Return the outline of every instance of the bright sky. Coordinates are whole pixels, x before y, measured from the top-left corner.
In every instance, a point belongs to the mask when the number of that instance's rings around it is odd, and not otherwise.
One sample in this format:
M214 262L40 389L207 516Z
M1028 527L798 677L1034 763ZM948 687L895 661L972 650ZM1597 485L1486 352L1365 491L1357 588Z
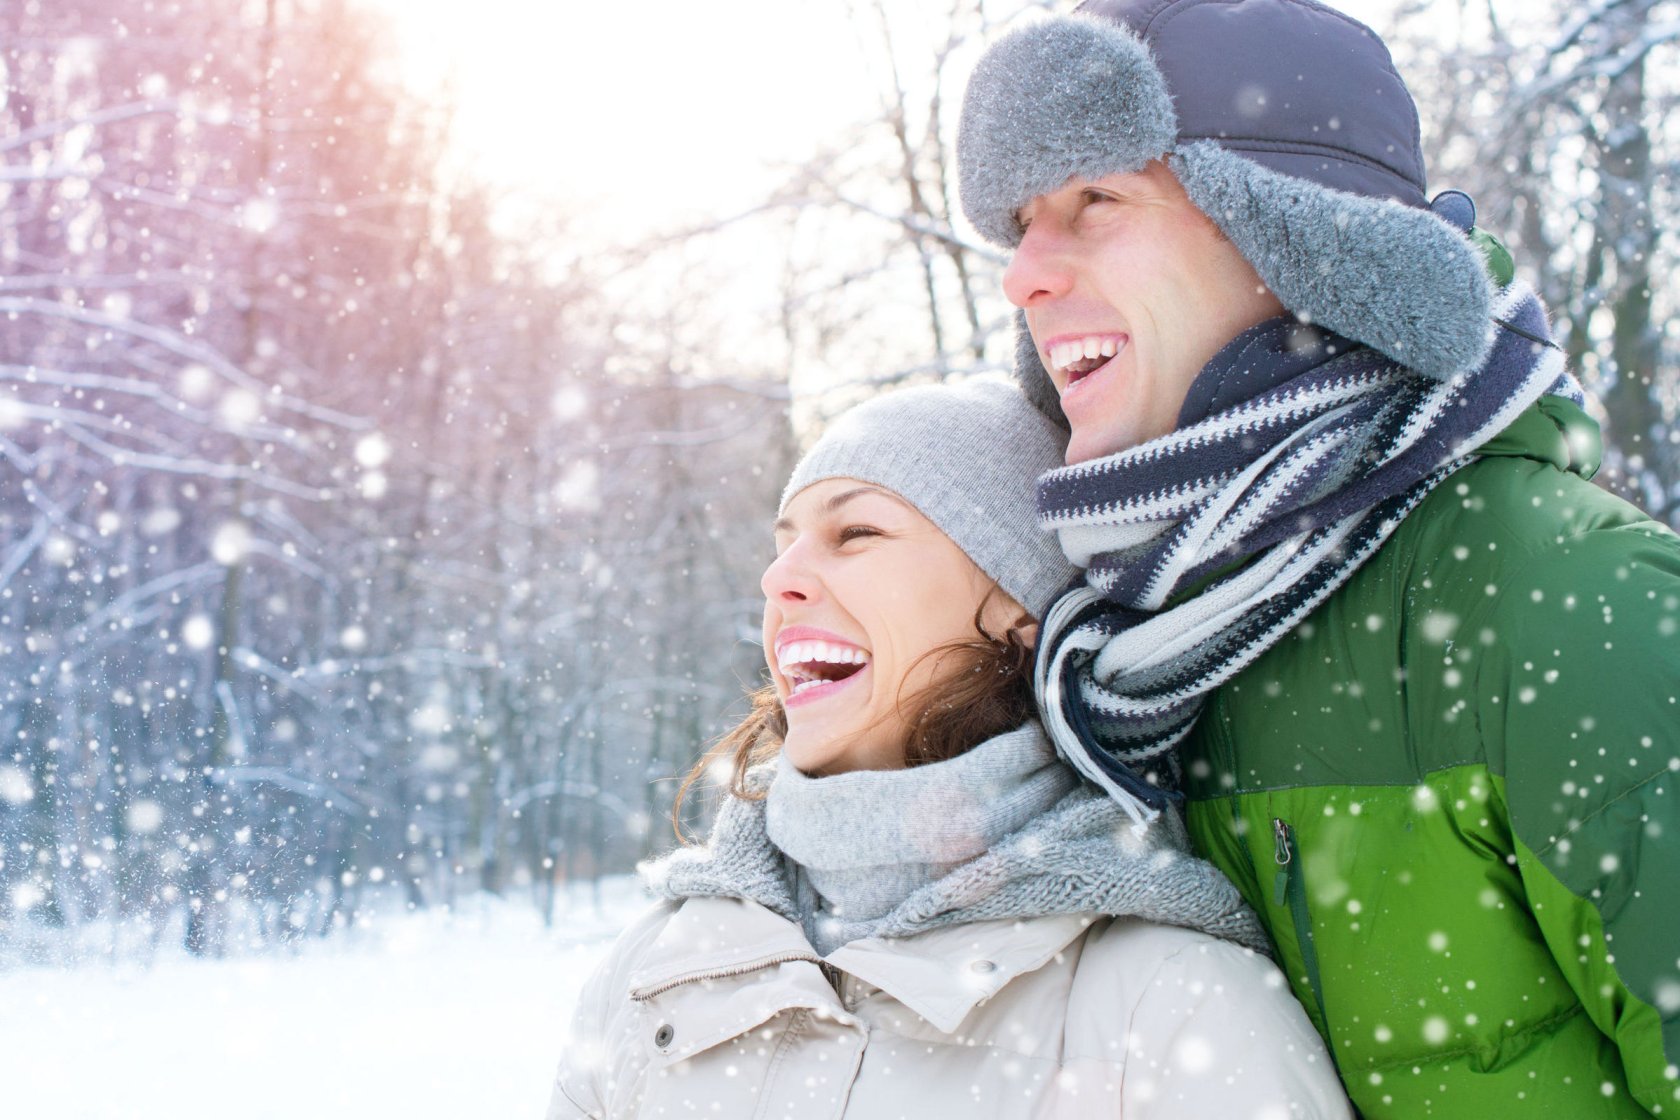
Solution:
M882 82L866 70L880 58L873 0L690 0L361 0L385 13L410 81L423 91L452 80L459 108L456 124L458 149L487 179L528 196L564 202L571 213L587 212L593 233L626 238L748 208L774 183L773 164L797 162L852 123L873 116ZM886 0L900 41L931 43L947 6L923 0ZM1380 26L1394 0L1341 0L1343 10Z
M424 88L447 78L454 81L458 103L457 142L485 178L520 191L586 206L597 229L636 233L749 205L772 179L769 164L795 161L870 109L876 85L860 72L863 56L842 0L642 0L629 4L556 0L363 0L386 11L411 80Z
M632 244L749 211L769 197L791 168L843 140L851 126L879 118L882 91L889 89L876 0L357 0L382 14L407 82L423 96L447 89L456 107L452 147L478 178L508 192L497 212L504 232L514 232L556 215L565 222L565 269L577 254ZM776 314L785 291L786 233L780 225L745 223L706 247L705 260L668 259L672 285L696 284L710 306L731 310L718 318L717 353L763 353L765 316ZM930 0L878 0L886 6L912 104L927 103L915 90L948 32L949 4ZM858 355L784 355L796 394L819 395L832 377L855 377ZM1381 28L1396 0L1341 0L1342 9ZM1018 10L1012 0L994 0L989 9L998 20ZM971 57L957 56L949 72L956 91Z

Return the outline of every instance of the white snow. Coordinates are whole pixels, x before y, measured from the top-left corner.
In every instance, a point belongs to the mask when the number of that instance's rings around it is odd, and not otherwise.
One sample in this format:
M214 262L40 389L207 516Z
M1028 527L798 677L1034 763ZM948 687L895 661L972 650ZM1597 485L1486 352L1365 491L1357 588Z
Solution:
M152 965L98 963L0 972L0 1092L7 1120L274 1120L401 1117L405 1120L542 1117L559 1052L558 1041L579 988L620 929L648 904L633 879L605 880L598 910L585 883L558 902L553 930L545 930L530 904L478 896L449 913L398 914L299 949L237 959L197 960L175 954Z

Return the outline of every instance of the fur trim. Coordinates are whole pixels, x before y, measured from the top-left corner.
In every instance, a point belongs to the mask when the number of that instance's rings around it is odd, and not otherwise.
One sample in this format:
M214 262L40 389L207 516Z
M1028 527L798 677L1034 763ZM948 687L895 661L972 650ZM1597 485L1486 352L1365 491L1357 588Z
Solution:
M979 60L966 91L957 143L961 198L966 217L983 236L1004 247L1015 247L1022 235L1014 214L1029 200L1057 188L1074 176L1089 178L1136 171L1171 150L1177 131L1177 118L1164 79L1146 47L1135 35L1109 22L1088 16L1071 16L1028 24L1000 38Z
M1274 172L1208 141L1186 145L1169 163L1193 202L1219 226L1290 312L1369 346L1421 374L1441 381L1480 366L1492 345L1491 286L1483 260L1463 234L1432 213L1393 202L1354 195Z

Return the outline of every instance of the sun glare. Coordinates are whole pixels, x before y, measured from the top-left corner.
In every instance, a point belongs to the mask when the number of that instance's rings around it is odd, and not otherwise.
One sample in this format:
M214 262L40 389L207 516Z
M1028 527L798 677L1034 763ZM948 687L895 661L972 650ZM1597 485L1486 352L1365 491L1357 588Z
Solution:
M597 229L631 235L749 200L770 181L767 164L801 158L837 129L868 112L875 90L861 74L856 36L840 3L788 3L784 0L724 0L701 6L682 0L648 0L632 5L513 0L362 0L390 22L406 81L420 93L450 90L456 106L453 130L455 152L495 184L584 208Z

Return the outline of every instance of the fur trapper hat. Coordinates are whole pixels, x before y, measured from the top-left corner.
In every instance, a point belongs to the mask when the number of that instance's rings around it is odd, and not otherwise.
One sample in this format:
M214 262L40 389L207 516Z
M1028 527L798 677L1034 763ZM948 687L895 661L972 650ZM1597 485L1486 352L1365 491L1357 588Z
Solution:
M1426 376L1446 380L1480 365L1491 343L1491 287L1486 264L1470 239L1465 196L1450 191L1433 211L1427 203L1416 108L1382 41L1366 26L1313 0L1088 0L1075 14L1033 22L1002 37L980 58L967 90L960 123L958 158L963 209L977 230L1001 247L1014 248L1023 236L1015 214L1032 198L1059 188L1071 178L1136 172L1153 160L1165 160L1197 207L1213 220L1291 313L1369 346ZM1030 342L1017 348L1020 380L1035 394L1049 381Z

